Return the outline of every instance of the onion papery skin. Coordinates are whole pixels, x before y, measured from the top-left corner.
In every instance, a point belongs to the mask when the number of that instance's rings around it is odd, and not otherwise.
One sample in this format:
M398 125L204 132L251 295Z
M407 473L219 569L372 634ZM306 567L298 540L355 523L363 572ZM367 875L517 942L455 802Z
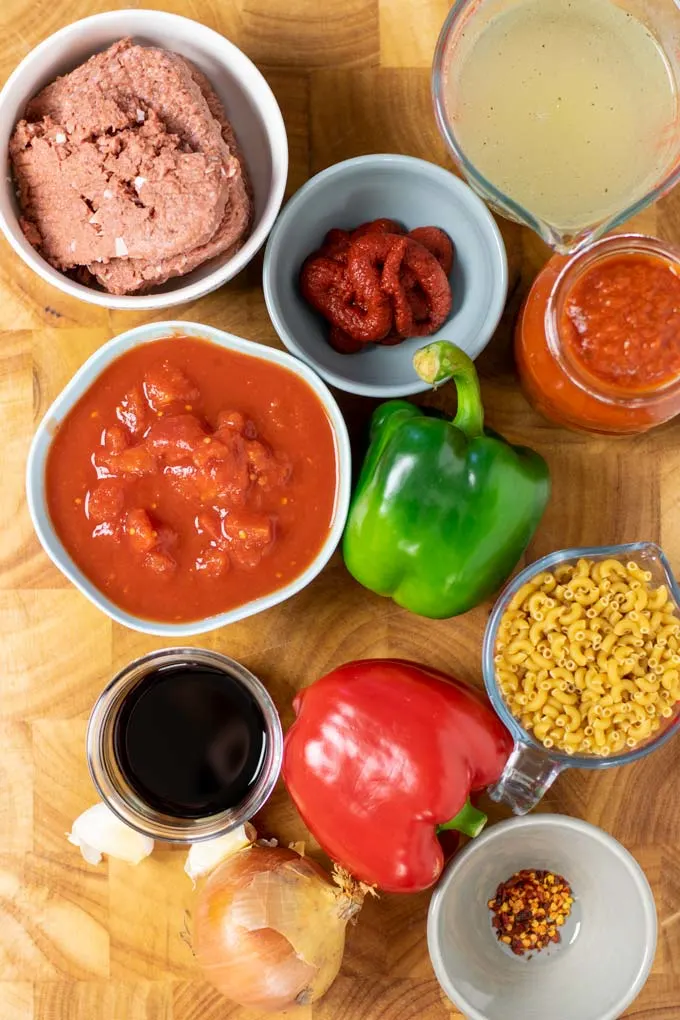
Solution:
M229 999L243 1006L270 1012L275 1012L316 1001L327 991L339 971L344 950L346 923L358 911L362 896L354 897L337 886L316 862L289 849L263 846L256 844L229 857L212 872L199 891L192 924L194 953L207 979Z

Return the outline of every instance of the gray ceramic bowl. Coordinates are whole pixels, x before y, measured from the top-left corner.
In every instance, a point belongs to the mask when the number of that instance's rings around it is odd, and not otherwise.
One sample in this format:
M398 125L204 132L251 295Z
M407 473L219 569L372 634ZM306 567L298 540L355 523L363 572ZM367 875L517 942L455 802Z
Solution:
M349 507L351 480L351 455L349 437L344 419L335 399L315 373L286 353L239 337L207 325L175 320L137 326L115 337L99 348L72 377L47 411L35 433L27 459L26 484L28 508L35 531L45 551L57 567L93 604L117 623L143 633L177 641L187 637L217 629L254 615L286 600L305 588L324 568L341 539ZM128 612L109 599L83 572L70 556L53 526L48 509L45 482L45 469L51 443L57 428L105 369L126 352L142 344L171 336L175 334L205 339L218 346L258 360L277 364L301 378L314 392L323 405L334 433L337 463L335 510L328 537L312 562L295 578L283 587L227 611L208 617L176 623L144 618Z
M421 393L429 388L416 374L411 363L415 351L431 339L449 339L475 359L493 335L503 310L507 291L507 259L500 231L487 208L462 180L439 166L412 157L385 154L360 157L336 164L312 178L290 199L270 235L264 262L264 294L273 325L288 350L312 366L330 384L352 393L383 398ZM299 271L306 257L320 246L327 231L334 227L351 228L369 220L385 217L395 219L410 229L433 224L447 232L456 246L456 257L452 273L453 307L450 318L434 337L411 339L398 346L367 345L368 349L352 355L338 354L327 342L328 324L302 299L298 287Z

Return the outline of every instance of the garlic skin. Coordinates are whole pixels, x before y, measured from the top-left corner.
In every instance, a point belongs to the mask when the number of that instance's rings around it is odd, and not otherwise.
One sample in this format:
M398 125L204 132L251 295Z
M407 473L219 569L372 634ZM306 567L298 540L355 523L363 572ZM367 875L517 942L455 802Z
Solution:
M192 844L189 850L184 870L191 880L194 888L198 879L208 874L213 870L227 857L247 847L253 843L257 835L256 831L250 823L246 823L220 837Z
M121 821L102 801L87 810L74 821L71 832L66 835L70 843L80 848L83 858L92 865L98 865L104 855L135 865L150 855L154 848L154 840L138 832Z

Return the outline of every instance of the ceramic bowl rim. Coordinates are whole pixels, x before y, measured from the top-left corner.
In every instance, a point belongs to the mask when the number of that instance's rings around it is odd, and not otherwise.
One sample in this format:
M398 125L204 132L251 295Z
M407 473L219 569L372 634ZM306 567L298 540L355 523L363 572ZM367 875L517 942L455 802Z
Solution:
M391 153L374 153L350 158L331 165L308 179L285 204L268 239L265 251L263 271L263 287L267 309L277 334L288 350L309 365L331 385L344 391L359 395L383 399L410 396L431 390L431 385L418 379L408 385L355 382L332 370L327 369L300 347L287 327L273 283L275 266L282 255L280 239L292 220L303 210L309 195L335 178L354 175L366 169L389 168L397 171L406 170L440 180L448 187L459 205L466 205L485 229L485 238L494 242L489 245L498 271L494 279L494 299L489 308L486 319L488 336L474 355L475 359L490 341L497 328L504 310L508 291L508 268L507 253L501 232L491 212L465 181L442 166L414 156Z
M254 342L209 325L179 320L169 320L140 325L115 336L92 354L65 385L42 417L32 440L26 467L26 493L29 512L34 529L42 547L55 565L93 604L115 622L142 633L159 637L180 639L208 632L247 618L285 601L305 588L324 568L341 540L349 507L351 483L351 449L346 423L334 397L325 384L310 368L286 352ZM305 570L285 586L230 610L197 620L175 623L147 619L125 611L107 598L84 574L68 554L51 522L45 499L44 484L44 467L51 440L50 433L107 367L128 349L174 334L195 336L231 350L285 367L309 385L323 405L333 430L336 452L336 485L334 514L330 531L318 554Z
M467 844L446 867L433 893L428 910L427 927L427 940L430 959L438 982L449 999L471 1020L488 1020L487 1016L470 1004L463 994L457 990L447 971L438 934L439 921L445 898L459 871L469 858L481 852L490 852L490 845L511 830L521 828L539 828L559 827L574 830L599 843L623 864L638 892L645 917L646 931L643 954L635 980L612 1008L597 1020L617 1020L639 994L646 982L652 967L656 951L658 928L658 921L654 895L644 870L630 852L617 840L602 829L582 819L556 813L512 817L490 826L487 830Z
M21 111L7 105L14 89L24 77L39 78L42 59L49 53L67 49L70 39L94 24L114 26L122 18L138 20L140 33L150 32L146 25L150 20L181 30L201 48L212 43L210 51L238 80L240 88L259 110L271 157L272 167L271 181L259 220L244 244L235 254L200 280L178 286L171 291L139 295L115 295L79 284L51 266L26 241L15 216L7 217L0 206L0 229L17 256L45 282L57 288L61 293L98 307L137 311L167 309L205 296L231 280L249 264L265 243L283 202L288 173L289 154L286 128L280 108L272 90L262 73L243 51L219 32L193 19L166 11L143 8L94 13L63 27L41 41L17 64L0 91L0 112L5 106L14 125Z

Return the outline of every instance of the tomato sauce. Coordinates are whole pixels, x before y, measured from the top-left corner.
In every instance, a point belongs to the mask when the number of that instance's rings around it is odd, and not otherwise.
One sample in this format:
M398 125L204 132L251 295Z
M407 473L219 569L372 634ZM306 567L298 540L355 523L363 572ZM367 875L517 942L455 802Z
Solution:
M672 418L680 412L680 254L662 241L638 235L612 235L573 257L553 256L536 278L518 318L515 339L516 362L523 389L532 405L552 422L575 429L610 435L637 434Z
M167 621L190 621L224 612L285 586L306 569L327 539L334 513L337 468L334 435L323 405L305 382L287 369L193 337L170 337L133 348L106 368L58 427L46 463L46 500L55 530L76 564L101 591L120 607L143 618Z
M562 316L561 333L572 355L588 372L606 383L632 390L645 390L660 386L680 373L680 278L671 264L659 258L642 254L621 254L596 263L573 286L566 299Z

